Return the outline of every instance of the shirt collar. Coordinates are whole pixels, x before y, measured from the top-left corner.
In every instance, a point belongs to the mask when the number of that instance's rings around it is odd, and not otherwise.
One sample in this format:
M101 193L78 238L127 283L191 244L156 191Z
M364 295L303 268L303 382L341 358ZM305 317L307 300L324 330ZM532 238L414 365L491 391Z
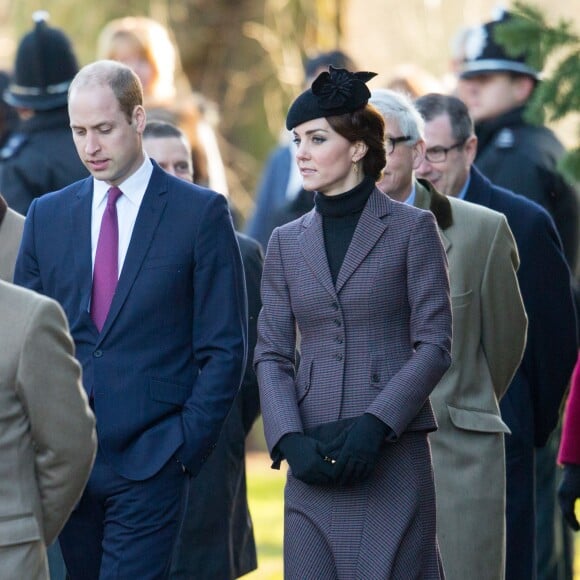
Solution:
M410 205L414 205L416 194L416 187L415 182L413 179L411 192L407 199L403 202L406 204Z
M464 200L471 181L471 175L469 174L465 183L463 187L460 191L456 197L460 199Z
M121 190L126 198L134 204L139 205L149 182L153 169L153 165L149 157L145 156L143 163L136 171L118 186ZM93 201L95 208L104 202L108 191L111 186L104 181L93 179Z

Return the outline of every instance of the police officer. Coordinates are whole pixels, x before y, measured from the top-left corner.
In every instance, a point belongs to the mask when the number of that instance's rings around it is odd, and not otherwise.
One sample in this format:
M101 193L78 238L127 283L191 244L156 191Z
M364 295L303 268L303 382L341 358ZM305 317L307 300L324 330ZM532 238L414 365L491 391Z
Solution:
M466 59L460 72L462 96L474 121L479 145L475 164L493 183L521 194L542 205L552 216L561 237L568 262L573 272L577 272L579 241L579 204L577 192L563 178L556 167L565 150L552 131L545 127L528 123L523 116L526 105L540 80L540 74L526 63L524 54L518 57L508 56L503 48L494 39L495 27L511 17L509 13L503 12L500 19L472 29L466 41Z
M475 162L478 168L495 184L519 193L540 204L551 214L562 240L565 255L572 271L576 273L576 295L578 304L579 203L577 191L557 172L557 164L565 152L563 146L547 127L529 124L524 118L525 108L540 80L540 73L527 64L524 53L518 57L509 56L494 38L496 26L512 17L504 11L498 19L471 30L465 43L465 60L460 71L461 95L474 121L479 145ZM571 558L568 534L561 522L553 523L561 518L555 507L556 485L556 455L560 431L556 431L546 446L536 450L536 493L537 579L542 580L570 576ZM530 580L510 555L510 548L519 541L516 533L511 538L508 530L507 546L508 564L505 580ZM511 516L508 505L507 519Z
M67 110L67 93L70 82L78 70L78 64L69 40L62 31L48 26L46 22L48 16L46 12L36 12L33 16L35 23L34 29L23 37L18 47L12 80L3 95L5 102L17 109L19 120L17 127L0 151L0 189L9 207L25 215L33 199L43 194L63 187L88 175L74 147Z

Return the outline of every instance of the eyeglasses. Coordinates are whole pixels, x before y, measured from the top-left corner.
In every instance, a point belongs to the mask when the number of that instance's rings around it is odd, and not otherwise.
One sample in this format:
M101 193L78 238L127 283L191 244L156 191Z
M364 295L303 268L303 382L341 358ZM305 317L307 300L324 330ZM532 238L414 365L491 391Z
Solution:
M385 140L385 149L387 155L391 155L394 151L397 144L410 141L413 138L410 136L400 136L398 137L387 137Z
M428 162L435 163L440 163L444 162L447 158L448 152L454 149L462 147L465 143L465 139L449 147L438 146L431 148L427 149L425 153L425 158Z

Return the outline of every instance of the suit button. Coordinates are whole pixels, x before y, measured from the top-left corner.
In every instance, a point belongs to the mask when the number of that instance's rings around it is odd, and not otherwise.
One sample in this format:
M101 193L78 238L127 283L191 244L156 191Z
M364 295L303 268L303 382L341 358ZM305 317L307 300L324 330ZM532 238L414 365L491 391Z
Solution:
M373 373L372 376L372 382L377 383L380 381L380 377L379 374L375 373Z
M98 350L94 351L93 355L95 358L99 358L103 356L103 352L101 350Z
M343 355L340 353L336 355L336 360L338 361L342 361L343 359Z

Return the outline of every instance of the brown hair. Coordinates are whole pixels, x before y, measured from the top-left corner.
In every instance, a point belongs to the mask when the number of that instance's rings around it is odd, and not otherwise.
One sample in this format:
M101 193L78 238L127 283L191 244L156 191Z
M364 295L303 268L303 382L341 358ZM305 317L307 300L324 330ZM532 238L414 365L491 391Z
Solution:
M385 123L382 116L372 105L368 104L366 106L351 113L327 117L327 121L336 132L351 142L362 141L369 147L362 161L364 174L377 181L382 177L382 172L386 165L386 154L384 144Z

